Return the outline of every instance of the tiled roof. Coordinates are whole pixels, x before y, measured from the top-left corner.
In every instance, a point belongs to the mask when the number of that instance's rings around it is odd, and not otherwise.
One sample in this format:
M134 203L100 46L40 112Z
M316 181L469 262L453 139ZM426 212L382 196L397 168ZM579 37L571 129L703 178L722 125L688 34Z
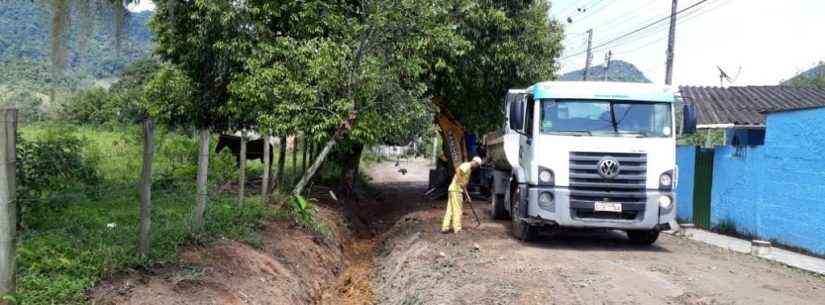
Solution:
M679 86L681 97L686 101L696 105L699 125L733 124L739 126L763 126L765 121L764 113L770 112L796 110L821 107L825 107L825 89L807 88L801 88L786 86L761 86L721 87L707 87Z

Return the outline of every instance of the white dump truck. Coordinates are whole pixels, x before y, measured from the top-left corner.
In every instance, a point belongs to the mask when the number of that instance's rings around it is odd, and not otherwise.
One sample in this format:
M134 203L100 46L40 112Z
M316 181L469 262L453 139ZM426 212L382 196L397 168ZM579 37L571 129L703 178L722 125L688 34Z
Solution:
M523 240L533 239L541 227L599 228L625 230L631 242L651 245L675 217L676 207L675 189L677 173L675 154L676 134L674 92L669 86L648 84L601 82L542 82L523 90L510 90L505 99L506 118L503 128L485 136L488 166L493 169L488 181L491 189L492 217L500 219L511 217L513 236ZM683 133L693 132L696 122L694 108L686 106L683 111L684 119Z

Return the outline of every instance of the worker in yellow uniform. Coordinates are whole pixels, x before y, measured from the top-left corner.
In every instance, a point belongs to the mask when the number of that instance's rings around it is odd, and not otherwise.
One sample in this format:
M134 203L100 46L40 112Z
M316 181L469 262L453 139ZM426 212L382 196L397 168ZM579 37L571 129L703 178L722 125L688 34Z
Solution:
M469 162L465 162L458 166L456 169L454 177L448 189L448 199L446 211L442 224L442 233L449 233L451 228L454 233L458 233L461 229L463 194L468 191L466 188L470 178L472 170L479 167L482 163L482 159L479 157L475 157Z

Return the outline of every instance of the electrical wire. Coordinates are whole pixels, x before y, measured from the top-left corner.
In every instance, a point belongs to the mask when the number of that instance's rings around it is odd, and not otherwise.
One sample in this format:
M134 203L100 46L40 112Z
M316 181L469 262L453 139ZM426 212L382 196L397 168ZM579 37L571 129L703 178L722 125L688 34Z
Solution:
M666 29L670 27L667 23L663 23L661 17L653 27L648 24L648 26L633 31L632 35L626 34L605 43L598 44L598 45L592 49L600 49L609 45L615 48L628 43L632 43L636 41L643 40L649 37L659 34L661 29ZM677 20L677 24L689 19L688 17L695 15L705 8L703 7L698 10L687 11L691 7L678 12L686 12L682 14L683 18ZM577 52L571 56L578 56L586 52L586 48ZM705 14L711 10L707 10L700 13ZM693 7L701 3L702 2L697 2ZM712 9L719 8L720 4ZM669 18L669 16L665 18L665 20Z
M730 3L733 0L727 0L720 3L713 7L708 8L704 8L700 10L692 11L682 16L682 18L677 19L677 25L687 24L696 19L706 14L716 10ZM622 51L621 49L614 51L614 55L625 55L633 53L645 48L658 42L666 40L668 36L663 36L650 41L649 41L641 45L630 50L626 50ZM645 40L643 39L654 35L649 35L646 37L637 40Z
M576 5L575 3L571 6L562 11L561 10L557 17L563 17L567 15L571 15L573 13L577 11L583 10L587 10L596 4L600 1L604 1L602 0L593 0L583 5ZM571 17L572 19L572 16L568 16L566 17Z
M669 20L671 16L668 15L646 25L611 39L605 42L600 43L590 49L595 50L605 47L623 39L627 38L633 35L641 32L662 23L664 20ZM683 13L691 10L702 4L712 0L699 0L699 1L687 7L676 12L675 15L677 16ZM571 55L565 56L564 59L581 55L581 54L585 54L588 50L584 50L575 53Z
M634 41L648 37L650 35L659 32L659 30L667 26L663 21L667 20L671 17L667 16L656 19L654 16L655 21L647 23L645 25L606 41L604 42L598 43L591 49L596 50L609 46L616 46L624 44L627 40ZM581 49L570 56L578 56L587 52L587 49ZM685 12L683 10L679 12Z
M623 13L617 17L614 18L608 21L592 27L594 30L604 28L609 25L614 25L618 21L624 21L625 19L623 18L630 16L630 15L639 11L649 6L653 3L657 1L658 0L650 0L641 6L634 9L632 9Z
M592 8L586 13L586 15L576 18L578 19L573 19L573 23L578 22L580 23L589 18L597 14L602 11L606 8L616 3L615 0L610 0L602 2L598 4L605 3L607 4L596 9Z

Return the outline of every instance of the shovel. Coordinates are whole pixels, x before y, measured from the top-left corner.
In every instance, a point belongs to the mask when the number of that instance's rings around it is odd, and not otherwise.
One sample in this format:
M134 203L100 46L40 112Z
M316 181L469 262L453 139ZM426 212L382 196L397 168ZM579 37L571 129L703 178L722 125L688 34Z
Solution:
M465 201L469 206L477 222L476 228L477 226L478 228L481 224L480 218L478 216L474 208L472 203L472 199L469 194L465 189L464 194L465 195L464 197Z

